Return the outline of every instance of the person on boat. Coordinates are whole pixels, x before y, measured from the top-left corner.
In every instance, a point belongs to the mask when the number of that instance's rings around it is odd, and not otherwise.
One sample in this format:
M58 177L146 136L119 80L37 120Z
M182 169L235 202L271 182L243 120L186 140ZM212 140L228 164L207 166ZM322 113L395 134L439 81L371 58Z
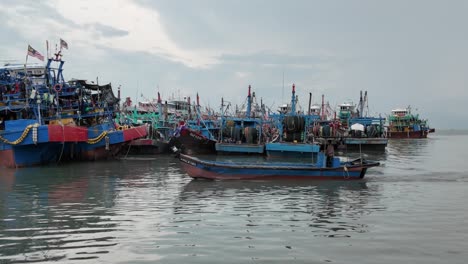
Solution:
M326 153L325 153L327 158L326 162L326 166L328 167L332 167L334 155L334 147L331 140L328 140L328 144L326 149Z

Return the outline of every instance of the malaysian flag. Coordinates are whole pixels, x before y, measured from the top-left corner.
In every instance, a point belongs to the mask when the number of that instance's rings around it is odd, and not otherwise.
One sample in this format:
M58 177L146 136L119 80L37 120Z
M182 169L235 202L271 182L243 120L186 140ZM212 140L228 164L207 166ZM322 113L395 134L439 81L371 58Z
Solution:
M42 61L44 61L44 56L41 54L36 50L29 45L28 46L28 51L27 55L35 57Z
M68 45L67 42L62 39L60 39L60 49L64 48L68 49Z

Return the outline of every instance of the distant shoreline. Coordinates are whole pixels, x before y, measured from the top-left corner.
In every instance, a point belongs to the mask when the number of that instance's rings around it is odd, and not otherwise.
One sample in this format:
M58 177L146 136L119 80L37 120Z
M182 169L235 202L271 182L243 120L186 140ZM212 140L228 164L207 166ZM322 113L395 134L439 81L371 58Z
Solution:
M440 135L468 135L468 129L436 129L435 133L433 134Z

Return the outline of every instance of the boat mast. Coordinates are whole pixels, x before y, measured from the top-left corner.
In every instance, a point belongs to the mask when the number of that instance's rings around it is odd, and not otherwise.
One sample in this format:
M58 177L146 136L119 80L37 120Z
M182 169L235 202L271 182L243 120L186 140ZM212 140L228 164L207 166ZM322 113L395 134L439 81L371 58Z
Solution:
M248 88L247 106L246 118L250 118L251 114L251 85L249 85Z
M366 116L370 115L369 114L369 109L368 102L367 91L365 91L364 98L364 104L367 109L365 117Z
M359 118L363 117L364 101L363 103L362 89L360 92L359 110L359 114L358 116Z
M291 114L295 114L296 110L296 106L295 93L295 84L293 84L292 87L292 91L291 106Z
M160 93L158 90L158 97L157 101L158 107L158 124L161 120L161 116L163 112L162 107L162 103L160 95ZM164 119L163 121L165 121Z
M324 94L322 94L322 105L321 116L321 120L325 120L324 115L325 117L325 109L324 98Z
M224 128L224 99L222 96L221 101L221 127L220 131L221 131L219 134L219 140L222 144L223 140L223 134L222 132Z

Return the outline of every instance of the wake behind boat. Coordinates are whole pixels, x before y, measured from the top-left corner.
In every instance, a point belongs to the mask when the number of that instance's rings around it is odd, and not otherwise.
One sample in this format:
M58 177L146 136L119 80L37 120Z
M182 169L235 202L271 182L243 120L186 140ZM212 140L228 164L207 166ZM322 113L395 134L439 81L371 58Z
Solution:
M191 156L183 154L179 156L182 166L189 176L196 178L219 179L305 179L328 180L349 180L362 179L365 175L368 168L381 165L377 162L366 161L359 159L348 162L340 162L339 158L334 157L332 166L327 167L325 156L321 151L318 156L318 160L315 164L311 163L253 163L245 162L239 163L215 161L204 160Z

